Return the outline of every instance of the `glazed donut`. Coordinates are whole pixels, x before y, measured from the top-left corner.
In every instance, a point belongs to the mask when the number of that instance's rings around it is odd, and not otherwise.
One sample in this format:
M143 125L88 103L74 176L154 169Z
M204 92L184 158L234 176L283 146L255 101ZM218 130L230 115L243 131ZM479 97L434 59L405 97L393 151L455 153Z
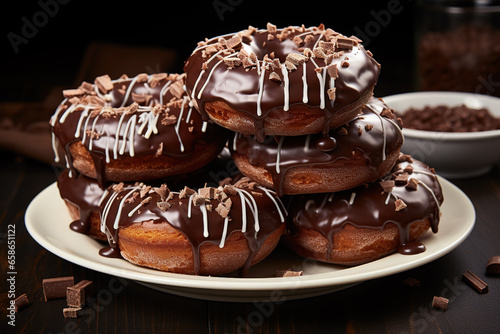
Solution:
M184 68L186 75L186 89L197 108L205 118L209 117L218 124L236 132L255 135L261 143L266 135L294 136L322 132L327 135L330 128L335 128L352 119L364 104L370 99L380 71L380 66L373 58L370 52L365 50L357 37L346 37L323 26L310 28L290 26L281 30L268 22L267 29L259 30L251 26L246 30L200 42L187 61Z
M181 192L171 192L164 183L160 188L152 188L141 183L130 187L125 187L121 184L115 185L108 189L101 203L101 230L107 235L110 246L100 251L101 255L121 255L124 259L138 265L176 273L207 275L221 275L241 268L244 276L250 266L265 258L277 245L285 229L286 212L279 198L272 192L245 178L231 185L225 183L217 188L205 187L196 191L186 186Z
M270 189L275 189L278 195L334 192L349 189L364 183L374 181L389 173L398 158L403 140L403 134L393 111L386 106L382 100L373 98L363 109L361 113L342 127L330 130L329 137L324 137L320 134L290 137L267 137L264 143L259 143L254 136L235 135L231 147L233 158L240 172Z
M66 166L73 173L77 171L91 178L96 178L102 187L106 181L131 181L156 179L171 175L192 171L209 162L216 157L226 142L226 131L214 124L202 121L199 114L189 106L189 100L183 89L184 75L160 73L151 75L141 74L133 78L123 77L113 81L107 76L98 77L93 85L85 82L78 88L64 91L65 99L57 109L51 119L54 151L58 162L59 158L57 143L60 143L65 152Z
M68 210L69 215L73 221L70 224L70 228L77 232L85 234L95 239L105 241L107 240L106 235L100 231L100 224L99 203L105 191L97 183L97 181L82 174L73 177L69 177L70 171L66 168L59 176L57 180L57 184L61 198L63 199Z
M443 201L442 191L436 173L426 165L406 155L402 155L390 174L384 177L379 181L341 192L298 196L291 200L294 211L290 213L289 227L284 240L291 250L303 257L320 261L344 265L355 265L372 261L397 251L403 254L415 254L425 250L425 246L416 241L431 228L437 234L440 217L440 206Z

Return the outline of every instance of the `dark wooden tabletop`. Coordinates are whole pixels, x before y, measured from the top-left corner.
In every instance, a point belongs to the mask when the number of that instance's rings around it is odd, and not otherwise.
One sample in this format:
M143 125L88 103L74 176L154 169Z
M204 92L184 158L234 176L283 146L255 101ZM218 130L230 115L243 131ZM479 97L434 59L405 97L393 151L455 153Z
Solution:
M56 180L58 171L52 167L2 150L2 161L0 165L0 230L1 287L1 333L262 333L500 333L500 276L485 275L485 263L491 256L500 255L500 169L497 167L487 175L473 179L454 180L453 182L465 192L475 206L477 218L473 232L459 247L439 259L415 269L386 277L367 281L347 289L317 297L275 303L271 302L235 303L198 300L155 291L130 280L115 277L76 265L60 258L41 247L27 232L24 220L25 211L32 198ZM62 312L66 300L44 301L41 282L45 277L74 276L76 281L87 279L93 281L99 293L82 317L75 319L64 319ZM470 269L489 285L489 293L479 294L461 281L462 273ZM11 299L8 293L14 286L16 297L26 292L31 304L11 318L8 308ZM13 224L15 228L15 275L8 275L8 239ZM433 296L443 296L450 300L446 312L430 307ZM406 277L414 277L422 283L417 287L409 287L402 282Z

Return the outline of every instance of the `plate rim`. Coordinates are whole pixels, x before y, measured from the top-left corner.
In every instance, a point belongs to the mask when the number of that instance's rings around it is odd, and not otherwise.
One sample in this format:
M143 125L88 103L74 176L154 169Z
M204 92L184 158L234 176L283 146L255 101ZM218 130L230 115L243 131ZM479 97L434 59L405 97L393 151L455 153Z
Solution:
M474 227L476 219L476 213L472 202L462 190L447 180L437 175L444 191L452 191L461 198L465 205L461 206L468 215L470 220L467 227L459 237L449 244L428 256L418 257L424 253L410 256L413 260L400 265L395 268L387 267L371 270L363 271L363 268L369 267L373 263L389 257L409 255L393 254L367 264L341 269L342 275L335 275L338 271L293 277L238 278L232 277L217 277L188 275L163 272L153 269L136 266L121 259L113 259L103 258L103 261L99 262L68 253L37 232L33 217L40 202L52 192L57 191L57 185L55 181L35 196L28 206L25 213L25 225L32 238L44 248L56 255L68 261L87 268L96 271L138 281L175 287L210 290L227 290L236 291L240 290L267 291L278 290L282 291L302 289L317 288L354 283L387 276L412 269L433 261L447 254L460 245L470 234ZM123 267L132 266L137 270L132 270L128 268L119 268L121 265L109 266L108 260L115 261L122 261ZM444 194L445 200L448 195ZM63 200L59 198L63 205ZM353 270L355 274L350 274Z

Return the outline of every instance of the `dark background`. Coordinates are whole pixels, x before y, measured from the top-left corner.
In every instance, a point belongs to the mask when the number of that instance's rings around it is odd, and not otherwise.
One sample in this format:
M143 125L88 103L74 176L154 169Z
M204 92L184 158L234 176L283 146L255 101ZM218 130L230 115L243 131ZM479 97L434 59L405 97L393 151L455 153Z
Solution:
M347 36L355 34L363 39L359 32L365 33L369 40L365 39L365 47L373 52L375 58L383 67L374 95L380 96L413 90L413 25L414 1L404 0L369 1L258 1L244 0L174 1L136 1L132 2L65 0L14 1L2 10L2 55L5 60L1 62L1 76L0 101L42 101L53 86L73 87L75 78L88 46L95 41L117 43L130 46L154 46L175 50L178 55L176 63L168 68L159 68L147 63L143 66L156 71L181 72L183 62L201 39L246 29L250 25L264 29L268 21L280 27L295 25L316 26L321 23ZM29 38L18 46L18 53L14 49L8 34L21 36L26 20L33 24L37 19L39 25ZM44 7L51 8L52 13L40 14ZM138 73L129 73L125 67L122 72L132 76Z

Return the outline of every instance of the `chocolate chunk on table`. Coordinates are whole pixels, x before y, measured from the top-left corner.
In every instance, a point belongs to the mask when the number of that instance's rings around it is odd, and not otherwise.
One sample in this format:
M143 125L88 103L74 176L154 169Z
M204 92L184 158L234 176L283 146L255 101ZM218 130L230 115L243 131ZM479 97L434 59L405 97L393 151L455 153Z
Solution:
M73 275L68 277L63 277L44 279L42 282L44 297L46 301L53 299L64 298L66 297L66 289L69 287L74 285L74 279Z
M486 266L486 273L489 274L500 275L500 255L496 255L498 256L494 256L489 259Z
M466 283L471 287L481 294L489 292L488 291L488 285L477 276L470 271L468 270L462 274L462 280Z
M449 301L447 298L435 296L434 295L432 303L432 307L436 309L440 309L446 312Z
M88 297L93 294L93 282L88 280L83 280L75 285L67 287L66 294L67 305L71 307L80 307L84 306Z
M63 309L63 314L65 318L76 318L80 316L82 312L82 310L81 308L69 307Z
M30 303L28 299L26 294L22 294L22 295L15 299L15 311L16 313L28 306L29 306Z

